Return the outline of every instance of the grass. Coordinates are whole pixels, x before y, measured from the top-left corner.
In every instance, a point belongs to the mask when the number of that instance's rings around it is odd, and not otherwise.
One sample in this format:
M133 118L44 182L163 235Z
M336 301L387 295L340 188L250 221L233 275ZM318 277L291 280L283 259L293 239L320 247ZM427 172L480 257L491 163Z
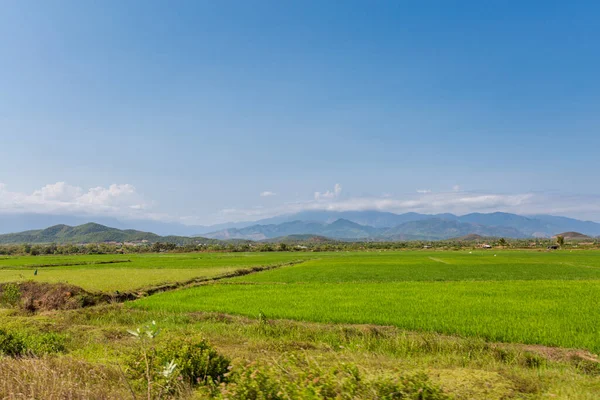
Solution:
M234 373L242 372L248 363L259 366L261 373L272 374L273 370L286 371L283 375L275 374L269 377L275 380L288 380L289 358L304 360L324 371L339 367L356 365L362 377L401 376L424 373L454 399L568 398L573 399L596 399L600 386L598 363L584 361L590 356L566 350L491 343L478 338L463 338L430 333L408 332L397 328L368 325L325 324L239 317L215 313L177 313L127 308L122 304L30 317L0 315L0 324L10 330L27 328L30 333L35 329L60 333L70 338L66 355L59 355L55 363L103 371L107 381L98 385L97 375L88 376L77 373L65 377L65 386L77 382L80 387L97 390L98 396L88 393L88 398L103 398L104 389L116 392L125 389L114 368L123 355L131 351L135 340L125 330L146 325L155 319L163 330L157 340L166 342L182 337L208 339L219 352L232 359ZM46 362L42 359L42 369L38 370L38 360L5 363L12 370L21 365L31 370L22 372L18 388L11 380L11 375L0 374L0 387L4 384L16 394L39 388L36 398L44 398L42 384L48 375L43 374ZM195 398L204 398L199 392Z
M414 251L404 252L342 253L338 255L232 279L221 283L161 294L132 303L131 307L176 312L212 311L256 317L260 311L271 317L327 323L347 323L393 325L404 329L479 337L495 341L581 348L600 352L600 306L600 265L595 251L555 252L502 251L472 251L450 252Z
M486 251L424 251L343 253L264 273L239 278L237 281L290 283L307 282L380 282L403 281L444 281L529 280L581 280L600 279L600 265L598 251L551 252L494 250Z
M27 280L55 283L68 283L93 292L104 292L127 291L172 283L183 282L198 278L209 278L236 271L236 267L224 268L169 269L167 272L163 269L124 268L72 269L62 269L53 267L39 271L37 276L28 270L26 274L21 270L0 270L0 282L7 282Z
M0 398L61 398L71 391L73 398L124 398L129 395L118 367L135 344L127 331L157 321L163 331L157 340L167 343L180 338L207 338L217 351L232 360L232 382L211 395L246 399L235 394L258 385L256 377L268 388L284 387L318 392L323 384L347 394L346 385L359 375L367 390L381 386L383 376L396 383L398 377L423 375L453 399L535 399L542 398L595 399L600 391L600 363L595 355L580 349L600 352L600 253L592 251L554 252L496 250L476 251L410 251L400 252L156 254L59 257L53 256L0 258L0 281L25 278L65 281L94 290L109 291L156 284L212 275L260 265L276 265L301 260L305 262L205 285L153 295L134 302L30 315L0 309L0 325L10 337L60 337L61 351L36 358L0 359ZM204 399L212 394L196 388L185 396ZM128 262L99 264L113 260Z
M112 369L70 358L33 358L31 359L3 359L0 365L0 398L8 400L25 399L62 399L81 400L93 398L98 399L120 399L131 398L126 388L121 382L119 372Z
M267 253L204 253L130 254L116 255L112 254L102 255L47 256L32 256L0 257L0 269L29 269L42 268L46 266L57 266L89 268L138 268L161 269L175 269L217 267L246 267L260 265L269 265L285 263L297 260L304 260L324 257L326 253L298 253L271 252ZM110 261L122 261L112 265Z
M261 311L271 318L280 318L328 323L342 323L391 325L410 330L428 331L479 337L496 341L582 348L600 352L600 335L598 330L600 318L600 282L583 282L539 281L532 285L531 281L503 282L417 282L322 284L317 283L285 285L278 284L240 285L216 284L160 294L131 303L132 307L154 310L178 312L210 311L255 316Z
M239 269L256 266L275 265L318 257L314 253L192 253L190 254L152 254L53 256L39 256L7 257L0 259L0 283L27 280L55 283L59 282L72 284L90 291L112 292L117 291L130 291L170 283L184 282L197 278L209 278L229 273Z

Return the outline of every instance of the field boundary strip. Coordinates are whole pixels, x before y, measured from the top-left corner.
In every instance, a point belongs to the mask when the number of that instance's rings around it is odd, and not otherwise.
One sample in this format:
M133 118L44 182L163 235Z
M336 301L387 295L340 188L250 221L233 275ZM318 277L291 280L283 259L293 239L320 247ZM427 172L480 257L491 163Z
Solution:
M450 265L452 264L448 262L441 259L432 257L428 257L430 260L441 263L449 265Z
M580 265L575 264L570 262L562 262L559 264L564 265L571 267L581 268L596 269L600 269L600 267L598 266Z

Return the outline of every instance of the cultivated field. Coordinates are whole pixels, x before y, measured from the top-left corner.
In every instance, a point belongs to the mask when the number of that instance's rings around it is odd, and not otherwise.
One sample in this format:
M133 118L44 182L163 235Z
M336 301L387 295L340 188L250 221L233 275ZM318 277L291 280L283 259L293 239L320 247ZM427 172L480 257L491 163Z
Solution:
M96 255L21 257L0 257L0 282L31 280L41 282L63 282L79 286L87 290L107 292L141 290L162 284L183 282L201 278L210 278L227 274L249 267L265 267L276 266L315 258L313 253L194 253L192 254L152 254Z
M156 340L157 355L185 353L191 344L207 340L227 361L225 370L215 372L216 385L205 374L215 366L201 357L203 376L185 386L174 386L165 394L154 387L151 398L212 398L235 399L353 398L468 399L552 398L595 399L600 391L600 316L600 252L579 250L539 251L495 249L471 250L453 251L291 252L240 253L136 254L18 257L0 257L0 282L68 282L93 292L142 291L162 284L187 282L191 287L167 291L120 304L106 304L72 310L41 312L19 311L17 302L0 311L0 355L31 354L34 358L5 358L0 365L0 398L63 398L69 393L79 393L70 398L147 398L145 378L130 371L141 347L127 331L157 322L162 331ZM156 365L156 380L161 382L161 367Z
M538 252L504 251L420 252L349 253L223 281L219 284L160 294L132 303L133 307L177 312L214 311L252 316L261 312L270 317L318 322L391 325L410 330L439 332L480 337L488 340L580 348L600 352L600 254L593 252Z

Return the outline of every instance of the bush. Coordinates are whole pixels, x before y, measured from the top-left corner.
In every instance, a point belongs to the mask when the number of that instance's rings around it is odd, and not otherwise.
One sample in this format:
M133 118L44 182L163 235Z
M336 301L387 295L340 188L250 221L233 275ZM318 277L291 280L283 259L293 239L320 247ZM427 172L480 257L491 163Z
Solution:
M27 347L23 339L11 333L7 332L3 330L0 330L0 355L5 355L14 357L23 355L27 352Z
M253 400L264 399L274 400L295 398L312 399L387 399L441 400L449 398L442 390L429 381L428 376L423 373L411 375L397 375L370 377L363 376L354 364L340 364L325 370L314 361L292 357L280 363L268 364L249 363L233 373L228 384L223 383L213 396L225 399Z
M12 307L14 307L18 305L21 299L21 291L19 285L16 283L7 283L1 287L1 291L0 300L0 304Z
M156 359L159 365L163 365L172 361L177 365L176 370L183 380L192 384L199 384L207 381L220 382L225 380L225 376L229 371L230 361L213 349L205 339L198 340L188 339L169 340L164 346L156 348Z
M223 382L230 368L230 361L213 349L207 341L203 339L180 338L154 344L149 334L144 338L145 332L141 332L140 350L125 357L125 372L135 387L148 389L151 385L150 392L154 392L154 397L158 397L162 394L173 394L184 390L183 384L194 386L206 383L210 385ZM158 334L158 330L146 330L155 336Z
M57 353L65 351L65 337L56 333L30 334L32 333L22 331L12 332L0 329L0 355L4 355L14 357L29 355L40 356L46 354Z

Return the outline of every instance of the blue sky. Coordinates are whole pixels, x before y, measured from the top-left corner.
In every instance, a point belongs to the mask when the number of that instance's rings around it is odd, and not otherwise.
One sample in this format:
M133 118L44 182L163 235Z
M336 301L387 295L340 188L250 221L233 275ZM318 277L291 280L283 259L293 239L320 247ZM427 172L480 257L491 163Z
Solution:
M600 105L600 5L592 1L359 1L204 1L64 1L26 2L9 0L2 3L0 40L0 213L32 212L101 214L202 224L253 219L307 209L372 209L429 212L505 211L567 215L600 221L599 151Z

